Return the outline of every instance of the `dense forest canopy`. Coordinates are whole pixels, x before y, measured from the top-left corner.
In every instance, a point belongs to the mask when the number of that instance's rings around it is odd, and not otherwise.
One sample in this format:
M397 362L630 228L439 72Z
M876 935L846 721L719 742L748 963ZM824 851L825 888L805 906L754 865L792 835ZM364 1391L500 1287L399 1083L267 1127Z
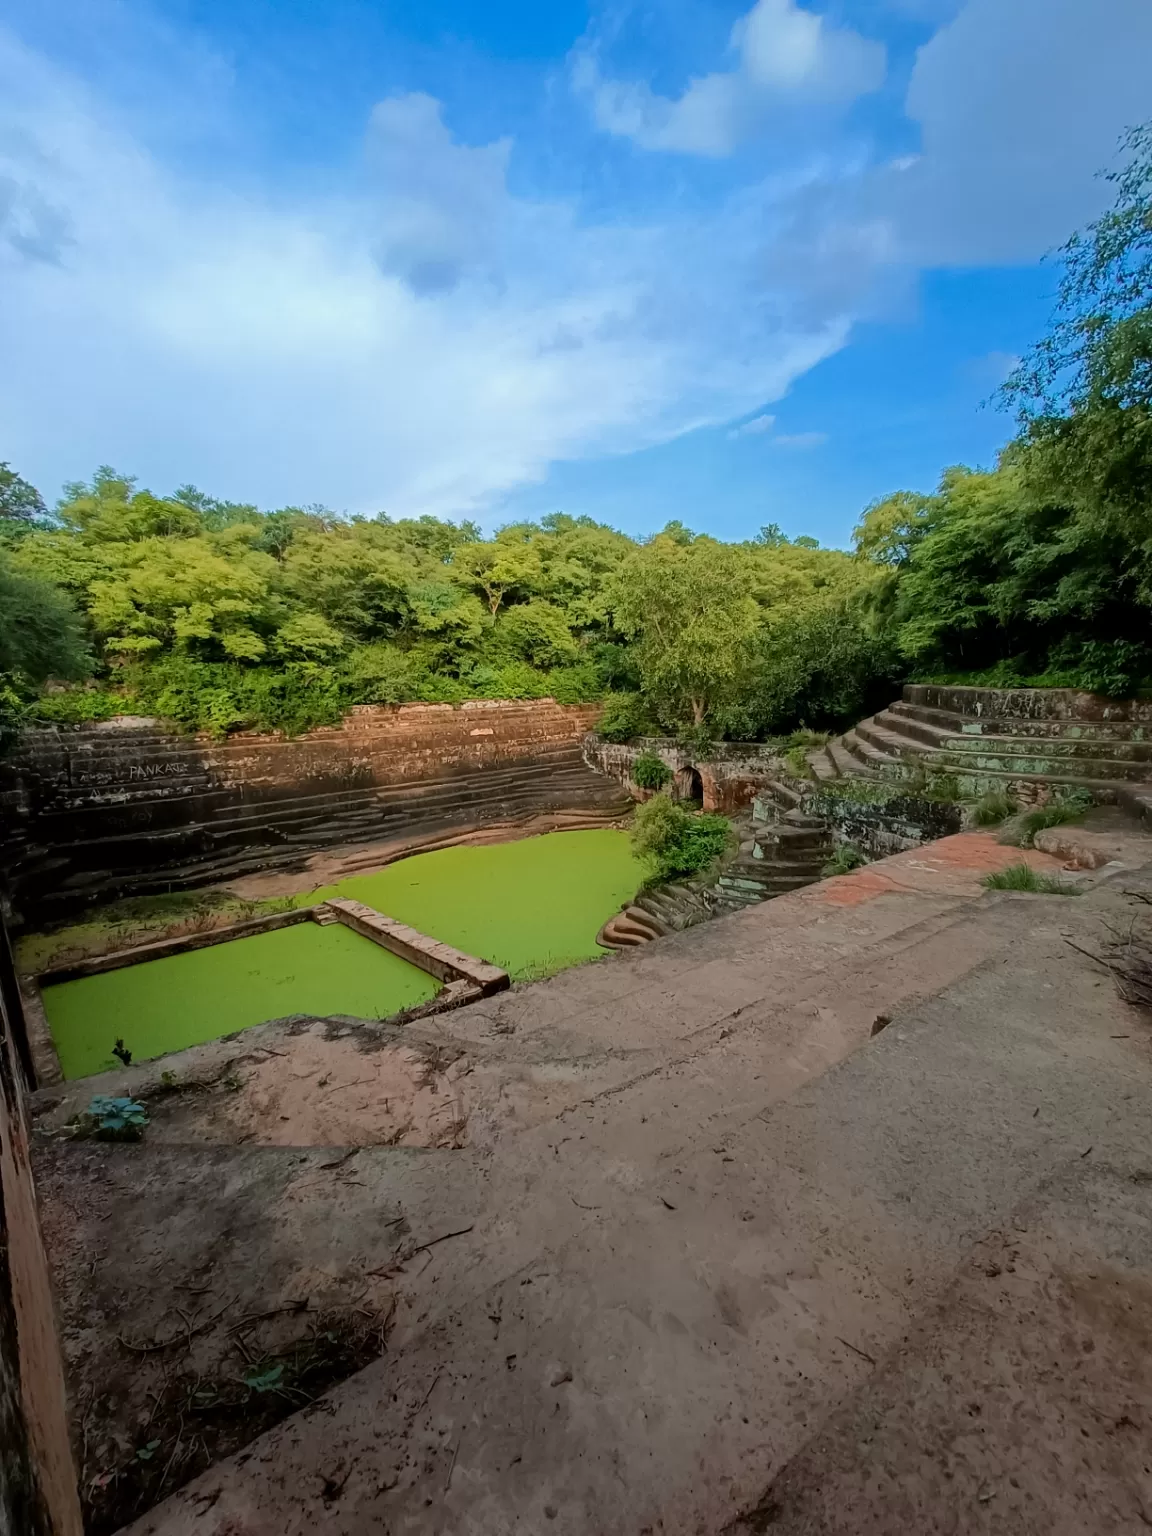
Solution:
M0 463L0 706L6 719L76 721L142 711L219 734L238 727L300 729L337 720L351 704L554 696L563 703L606 698L606 731L621 737L657 729L697 738L760 738L804 725L835 726L884 701L905 677L1080 686L1120 695L1152 687L1152 128L1130 133L1111 211L1067 244L1055 325L1009 379L1003 398L1018 410L1018 432L992 469L947 468L934 494L899 491L864 511L851 554L784 537L774 524L747 542L727 544L674 523L645 541L561 512L484 537L472 521L340 517L318 506L265 510L212 498L188 485L161 497L108 468L67 489L52 512L12 467Z
M545 696L573 703L643 689L652 724L674 729L682 721L716 719L740 701L739 678L756 663L756 643L768 628L796 623L847 600L861 585L862 567L849 555L783 539L774 529L746 545L725 545L676 525L644 544L586 518L555 516L507 527L486 540L471 522L338 517L320 508L259 509L212 499L188 486L162 498L103 468L89 484L70 485L51 516L35 505L29 488L7 519L0 579L29 607L50 600L59 642L49 654L46 634L29 649L0 653L12 692L89 671L95 686L30 694L23 702L34 718L74 719L137 708L217 732L244 725L297 729L335 719L351 704ZM670 648L646 602L663 591L678 638Z

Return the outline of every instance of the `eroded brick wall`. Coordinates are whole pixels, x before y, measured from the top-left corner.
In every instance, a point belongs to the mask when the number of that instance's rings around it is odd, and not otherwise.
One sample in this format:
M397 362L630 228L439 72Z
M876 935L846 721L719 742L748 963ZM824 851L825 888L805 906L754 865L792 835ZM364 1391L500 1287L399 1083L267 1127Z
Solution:
M39 1225L22 1097L20 1060L17 1048L19 999L0 967L0 1536L81 1536L81 1520L67 1427L64 1383L48 1269ZM0 946L7 946L0 923Z
M119 720L92 727L31 730L0 768L0 829L8 849L7 886L16 909L27 921L57 915L92 899L195 883L301 859L316 848L349 841L379 841L555 810L602 807L616 797L612 782L590 770L581 756L580 741L597 717L597 706L560 706L551 700L357 707L338 728L314 730L295 739L241 732L218 743L204 737L182 737L150 720Z

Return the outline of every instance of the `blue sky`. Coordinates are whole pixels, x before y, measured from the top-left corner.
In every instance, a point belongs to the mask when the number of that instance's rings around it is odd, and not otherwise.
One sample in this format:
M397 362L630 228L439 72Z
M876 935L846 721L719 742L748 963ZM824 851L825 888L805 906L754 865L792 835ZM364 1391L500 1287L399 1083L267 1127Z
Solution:
M215 494L271 505L319 502L347 512L475 516L487 525L562 508L643 533L673 518L726 537L748 536L766 521L842 544L866 502L899 487L930 488L946 463L990 461L1011 426L987 401L1015 358L1044 328L1056 274L1041 258L1107 201L1098 178L1126 126L1152 117L1152 7L1147 0L649 0L634 4L453 0L2 0L0 21L0 453L49 494L106 461L159 491L189 480Z

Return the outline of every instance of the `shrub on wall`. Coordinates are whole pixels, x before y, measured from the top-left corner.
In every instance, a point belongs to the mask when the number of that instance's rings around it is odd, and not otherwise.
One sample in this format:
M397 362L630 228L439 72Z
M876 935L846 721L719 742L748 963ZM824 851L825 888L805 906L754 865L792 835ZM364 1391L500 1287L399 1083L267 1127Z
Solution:
M664 761L653 753L645 752L640 754L633 765L631 776L636 785L643 790L659 791L669 784L673 777L672 771Z
M691 874L706 867L724 852L731 838L731 828L725 816L714 814L695 814L663 794L657 794L637 810L633 823L632 845L637 856L647 861L661 881Z

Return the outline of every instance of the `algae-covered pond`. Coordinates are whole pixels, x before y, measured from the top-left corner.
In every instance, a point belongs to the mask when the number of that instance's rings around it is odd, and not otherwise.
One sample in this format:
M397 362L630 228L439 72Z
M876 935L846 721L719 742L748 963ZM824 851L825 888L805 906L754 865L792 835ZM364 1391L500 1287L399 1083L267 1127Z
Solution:
M632 854L626 833L606 829L558 833L488 846L458 846L403 859L375 873L352 877L308 895L310 901L337 895L359 900L443 941L503 967L517 980L545 974L603 953L594 940L601 926L635 891L647 873Z
M345 928L302 923L276 931L45 988L45 1008L65 1076L71 1079L117 1065L111 1046L121 1037L136 1060L144 1060L271 1019L297 1013L382 1018L433 996L437 985L430 977ZM301 904L339 895L360 900L434 937L502 966L517 980L544 975L603 953L594 942L600 926L636 889L646 872L632 854L627 834L607 829L550 834L517 842L449 848L404 859L373 874L357 876L299 896Z
M432 997L439 988L433 978L345 927L305 923L44 988L43 999L64 1077L73 1079L119 1065L111 1050L120 1037L136 1059L148 1059L272 1019L296 1013L347 1014L368 1018L384 1017Z

